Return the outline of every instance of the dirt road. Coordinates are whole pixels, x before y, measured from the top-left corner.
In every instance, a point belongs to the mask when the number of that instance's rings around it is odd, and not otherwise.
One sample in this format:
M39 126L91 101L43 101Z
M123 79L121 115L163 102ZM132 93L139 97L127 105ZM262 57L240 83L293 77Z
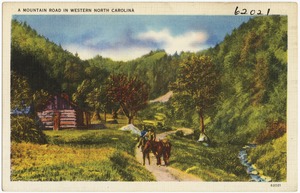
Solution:
M146 162L145 167L155 176L157 181L204 181L198 177L193 175L171 167L169 165L168 167L164 166L164 162L162 160L163 165L161 166L157 166L156 163L156 159L152 152L151 154L150 152L150 160L151 164L149 165L147 159ZM142 165L142 153L140 149L141 148L136 148L136 158ZM175 131L169 131L171 132L160 133L162 134L157 134L157 139L162 139L166 137L166 136L170 134L175 133ZM185 134L186 133L191 132L190 130L183 128L179 130L183 130ZM172 155L171 158L172 160Z

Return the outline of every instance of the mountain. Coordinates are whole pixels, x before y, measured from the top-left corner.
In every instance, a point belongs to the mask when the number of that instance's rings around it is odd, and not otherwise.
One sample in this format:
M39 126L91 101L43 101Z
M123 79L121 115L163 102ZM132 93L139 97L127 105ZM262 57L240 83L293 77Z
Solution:
M287 59L287 17L283 16L271 16L269 17L256 17L243 24L232 32L231 35L227 35L222 43L206 51L205 54L210 55L218 66L222 74L220 78L222 83L219 103L212 117L213 121L211 127L221 136L224 134L230 134L230 141L249 141L253 140L267 128L275 123L286 124L287 88L287 70L288 66Z
M78 57L63 49L61 46L57 45L39 34L33 29L25 23L21 23L16 20L12 20L12 25L11 38L12 42L11 47L11 70L27 78L32 89L37 90L43 89L52 92L59 92L64 91L70 94L75 91L79 83L81 83L84 77L84 70L87 66L89 64Z
M102 58L101 56L97 56L94 58L89 60L90 64L103 67L107 69L112 73L121 74L125 74L129 76L135 76L144 82L147 83L150 88L150 98L156 98L165 93L169 91L168 87L170 83L175 81L178 67L180 60L180 56L176 55L171 56L167 54L164 50L155 50L157 51L152 51L147 54L140 57L136 59L126 62L115 62L109 59Z

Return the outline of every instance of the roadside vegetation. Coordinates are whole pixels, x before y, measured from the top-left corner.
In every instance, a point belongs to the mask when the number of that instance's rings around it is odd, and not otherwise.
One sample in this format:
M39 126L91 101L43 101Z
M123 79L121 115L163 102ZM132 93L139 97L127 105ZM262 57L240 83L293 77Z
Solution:
M53 131L44 131L48 139L48 144L41 145L30 143L12 143L11 154L12 171L11 180L32 181L151 181L155 180L154 176L143 167L140 163L135 160L134 153L136 143L136 137L129 133L111 128L100 130L80 130L70 129L62 130L57 132Z
M248 181L249 179L245 171L245 168L241 165L237 156L237 152L239 151L240 146L234 146L223 143L222 144L218 144L213 147L207 147L200 143L195 140L191 140L190 138L173 135L169 138L172 143L172 154L170 164L171 167L175 167L181 170L198 176L205 181Z

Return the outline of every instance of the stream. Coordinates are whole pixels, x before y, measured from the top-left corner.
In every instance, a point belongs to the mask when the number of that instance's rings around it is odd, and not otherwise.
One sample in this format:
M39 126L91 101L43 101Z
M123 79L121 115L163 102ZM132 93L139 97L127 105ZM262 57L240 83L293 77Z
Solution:
M248 159L247 150L251 149L252 148L256 148L256 145L254 144L249 144L245 146L239 151L238 158L239 158L242 165L246 167L246 171L247 173L250 177L250 181L255 182L270 182L273 180L269 177L262 174L264 173L262 171L257 169L255 165L249 162Z

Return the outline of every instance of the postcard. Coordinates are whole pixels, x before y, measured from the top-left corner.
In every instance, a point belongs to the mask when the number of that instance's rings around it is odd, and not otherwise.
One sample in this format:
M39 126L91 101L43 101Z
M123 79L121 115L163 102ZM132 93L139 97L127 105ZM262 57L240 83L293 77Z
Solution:
M2 153L2 185L3 191L37 191L164 192L219 192L224 191L259 192L297 191L298 183L298 130L297 92L298 82L298 42L297 3L293 2L138 2L3 2L3 37L2 46L3 54Z

